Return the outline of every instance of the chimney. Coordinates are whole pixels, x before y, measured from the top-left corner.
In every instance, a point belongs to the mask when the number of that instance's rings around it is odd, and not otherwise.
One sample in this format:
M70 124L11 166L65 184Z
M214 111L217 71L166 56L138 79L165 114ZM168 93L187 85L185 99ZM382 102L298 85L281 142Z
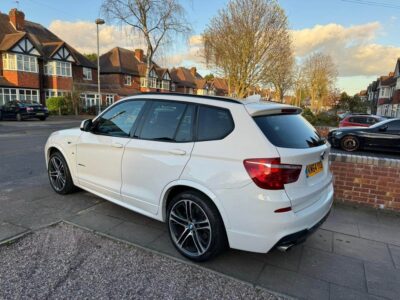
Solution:
M197 71L196 67L192 67L190 70L191 73L195 78Z
M24 29L25 21L25 16L23 12L21 11L19 11L15 8L10 10L9 15L10 22L12 23L16 30L21 31L25 30Z
M135 56L141 63L143 60L143 50L141 49L135 49Z

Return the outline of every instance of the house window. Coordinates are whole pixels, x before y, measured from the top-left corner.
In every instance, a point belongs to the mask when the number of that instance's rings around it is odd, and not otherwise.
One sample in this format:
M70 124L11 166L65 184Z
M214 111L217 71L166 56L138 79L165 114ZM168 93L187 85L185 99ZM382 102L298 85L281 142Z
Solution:
M86 80L92 80L92 69L90 68L83 67L83 79Z
M177 84L173 83L171 85L171 91L175 92L176 90L176 85Z
M3 56L3 66L4 70L12 70L28 72L37 73L38 69L37 58L33 56L26 55L20 54L4 53Z
M34 102L39 102L39 94L38 90L28 89L16 89L4 88L0 88L0 106L4 105L10 101L17 100L21 101Z
M132 78L131 75L125 75L124 78L124 85L131 86L132 82Z
M147 79L145 77L141 77L140 79L141 87L147 87Z
M91 107L98 107L99 103L99 96L98 94L86 93L82 93L80 96L81 101L84 109L87 109Z
M45 98L46 100L53 97L59 97L66 96L68 93L65 91L58 90L52 89L47 89L45 92Z
M149 87L152 88L157 88L157 79L153 77L150 77L149 80Z
M55 61L51 61L44 65L44 71L45 75L56 76L68 77L72 77L71 64L70 62Z
M169 90L170 88L170 81L166 80L162 80L162 84L161 89L165 90Z
M113 104L114 102L114 95L110 94L111 95L106 95L106 105L109 106Z
M20 89L18 90L19 94L18 100L22 101L33 102L39 102L38 92L37 90L25 89Z

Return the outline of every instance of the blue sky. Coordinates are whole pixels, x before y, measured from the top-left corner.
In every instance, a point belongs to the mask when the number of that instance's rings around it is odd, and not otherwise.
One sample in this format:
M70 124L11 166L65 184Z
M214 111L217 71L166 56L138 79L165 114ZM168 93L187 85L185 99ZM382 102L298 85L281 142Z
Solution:
M339 67L339 87L352 93L364 88L366 84L377 76L393 70L397 58L400 54L400 41L399 37L400 27L400 1L392 0L376 0L376 2L392 5L399 5L399 8L391 8L356 4L340 0L279 0L280 4L285 10L289 20L290 28L298 33L295 45L299 44L300 52L314 51L318 50L331 51L335 61ZM32 0L20 0L19 8L25 12L27 19L37 22L52 28L52 23L56 20L73 23L79 21L91 22L98 17L101 0L70 0L66 1ZM210 19L215 15L217 10L223 8L227 1L223 0L184 0L183 2L194 31L192 35L198 35L202 33ZM2 0L0 8L1 12L8 12L10 8L17 6L14 0ZM371 61L377 66L363 72L363 65L369 65ZM177 52L187 52L187 46L179 44ZM181 63L187 65L193 64L188 55ZM337 51L336 47L349 47L349 51ZM79 40L72 41L67 39L73 46L78 47ZM312 47L307 47L306 43L317 44ZM335 37L331 35L338 35L339 40L335 43ZM63 32L55 32L63 38ZM381 56L385 56L383 61L379 60ZM357 37L363 35L362 39ZM310 41L314 37L315 41Z

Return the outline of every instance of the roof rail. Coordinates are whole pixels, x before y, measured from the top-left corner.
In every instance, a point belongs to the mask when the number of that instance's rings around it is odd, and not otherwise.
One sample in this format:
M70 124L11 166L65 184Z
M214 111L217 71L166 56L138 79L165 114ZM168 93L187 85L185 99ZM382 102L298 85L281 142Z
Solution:
M143 92L135 95L165 95L180 96L187 97L202 98L209 99L226 102L233 103L241 104L243 105L244 103L242 101L235 99L227 97L218 96L200 95L189 94L174 92L161 93L157 92Z

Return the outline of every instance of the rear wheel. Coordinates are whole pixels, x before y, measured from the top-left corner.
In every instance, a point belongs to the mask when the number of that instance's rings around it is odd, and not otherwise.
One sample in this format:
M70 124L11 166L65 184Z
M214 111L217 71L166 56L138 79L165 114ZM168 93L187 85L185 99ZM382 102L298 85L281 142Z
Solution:
M17 121L22 121L22 115L19 113L17 113L16 118Z
M46 120L46 117L39 117L39 120L44 121Z
M346 136L342 138L341 143L341 148L346 151L351 152L358 150L360 145L358 138L354 136Z
M62 194L67 194L71 193L76 190L76 187L74 186L72 178L67 164L62 154L58 151L51 154L48 165L48 175L50 183L55 192Z
M215 206L209 203L209 199L202 194L194 191L187 191L176 195L168 205L167 214L167 222L169 234L173 244L178 251L184 256L194 261L200 262L208 260L214 257L223 251L227 245L227 241L225 229L221 218Z
M3 118L2 111L0 111L0 120L1 122Z

